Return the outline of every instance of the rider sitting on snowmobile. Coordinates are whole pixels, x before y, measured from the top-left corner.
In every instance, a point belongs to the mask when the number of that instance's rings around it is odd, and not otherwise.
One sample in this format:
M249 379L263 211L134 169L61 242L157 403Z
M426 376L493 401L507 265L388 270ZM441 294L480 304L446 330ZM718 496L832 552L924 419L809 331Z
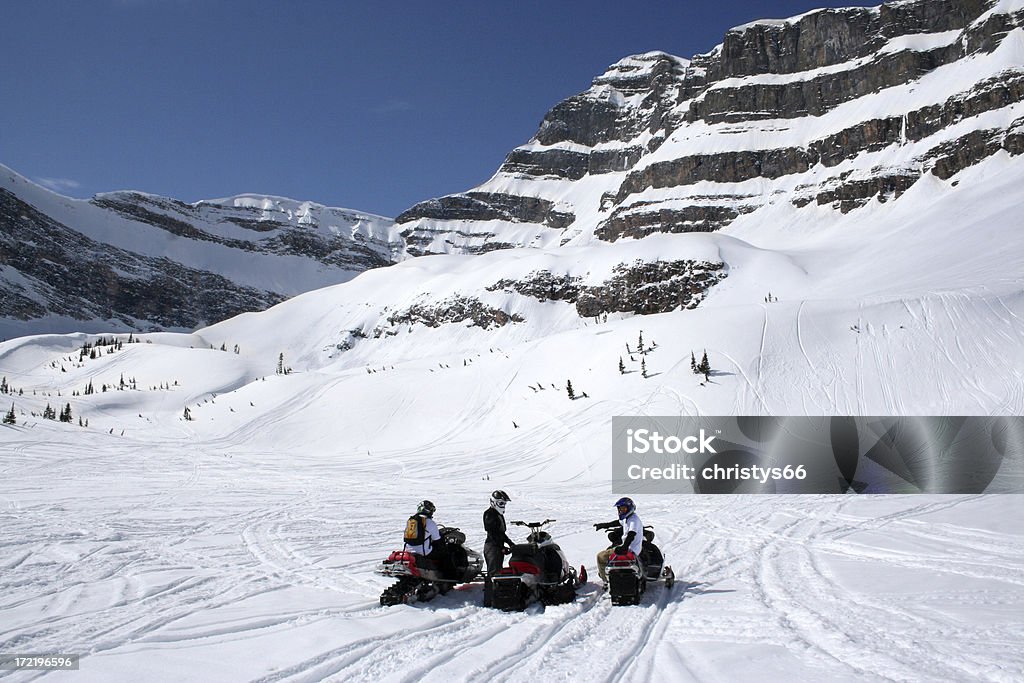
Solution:
M432 517L437 507L430 500L424 500L417 505L417 513L408 519L404 534L404 549L409 552L421 555L434 562L444 575L450 575L452 571L449 555L441 541L441 536L437 526Z
M512 500L503 490L496 490L491 494L489 507L483 514L483 523L487 535L483 552L487 567L484 589L484 607L490 607L492 600L492 586L491 577L497 574L503 567L504 554L511 551L514 543L507 535L504 514L506 504Z
M611 529L621 525L623 536L620 544L597 553L597 560L599 576L603 582L607 583L606 567L612 555L624 555L628 552L633 552L639 563L644 538L643 533L643 525L636 511L635 503L628 496L618 500L615 504L618 514L618 520L610 522L594 524L595 529Z

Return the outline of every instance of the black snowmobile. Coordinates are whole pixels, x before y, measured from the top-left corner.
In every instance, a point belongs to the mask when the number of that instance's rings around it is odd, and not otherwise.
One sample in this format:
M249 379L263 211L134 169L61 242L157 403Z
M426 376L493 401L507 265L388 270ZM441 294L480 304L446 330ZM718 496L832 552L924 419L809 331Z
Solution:
M376 572L385 576L398 577L398 582L383 591L380 597L380 605L386 606L430 600L437 595L446 593L457 584L471 582L480 575L484 560L479 553L464 546L466 535L457 528L440 527L441 542L448 558L448 571L423 555L401 550L393 551Z
M645 526L643 530L644 538L639 558L630 550L625 555L613 554L606 567L610 597L613 605L635 605L639 603L649 581L654 583L663 578L666 587L670 588L674 583L675 576L671 566L665 565L663 554L654 542L653 526ZM617 523L598 524L599 530L608 530L607 536L612 548L621 545L623 538L623 528Z
M586 569L581 566L579 574L567 561L559 546L553 542L551 535L541 529L555 521L548 519L542 522L511 521L511 524L530 528L526 543L514 545L510 555L509 565L492 578L493 590L493 606L504 611L523 611L531 602L538 601L545 605L563 604L574 601L577 589L586 582Z

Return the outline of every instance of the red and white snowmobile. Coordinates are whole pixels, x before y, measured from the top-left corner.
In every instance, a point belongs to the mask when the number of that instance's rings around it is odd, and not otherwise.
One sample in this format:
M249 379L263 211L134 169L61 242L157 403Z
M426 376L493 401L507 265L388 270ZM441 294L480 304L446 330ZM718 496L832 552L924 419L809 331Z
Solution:
M653 526L645 526L643 530L644 538L639 559L631 550L622 555L613 553L606 567L609 593L613 605L637 605L646 589L648 582L664 581L666 588L670 588L674 585L675 576L671 566L665 565L663 554L653 542L654 538ZM608 538L614 547L622 543L623 535L622 528L617 526L608 530Z
M419 601L428 601L437 595L446 593L457 584L471 582L481 574L483 559L479 553L464 546L466 535L457 528L441 527L439 531L444 549L450 559L447 572L426 556L402 550L393 551L377 570L380 575L399 578L397 582L383 591L380 597L380 605L385 606L413 603Z
M586 569L581 566L579 573L569 564L560 548L543 528L557 520L548 519L542 522L511 521L511 524L530 528L526 543L514 545L509 558L509 565L492 578L493 590L492 606L505 611L521 611L534 601L538 601L545 605L563 604L574 601L577 589L586 582Z

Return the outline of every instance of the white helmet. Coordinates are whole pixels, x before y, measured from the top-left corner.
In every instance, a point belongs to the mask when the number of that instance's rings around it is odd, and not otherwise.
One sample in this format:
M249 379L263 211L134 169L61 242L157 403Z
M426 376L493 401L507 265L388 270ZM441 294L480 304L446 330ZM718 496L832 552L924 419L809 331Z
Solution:
M502 513L504 513L507 502L511 502L511 498L502 490L496 490L491 493L490 502L491 507Z

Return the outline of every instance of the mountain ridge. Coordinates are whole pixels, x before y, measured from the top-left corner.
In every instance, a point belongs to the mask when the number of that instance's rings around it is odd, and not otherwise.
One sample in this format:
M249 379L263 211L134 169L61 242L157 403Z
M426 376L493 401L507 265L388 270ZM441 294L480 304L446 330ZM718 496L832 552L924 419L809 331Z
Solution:
M139 191L106 192L85 200L63 197L0 165L0 289L4 294L0 317L0 336L58 331L189 330L245 312L264 309L299 293L346 280L367 269L387 265L402 257L402 248L391 219L362 212L280 197L250 194L188 203Z
M789 19L755 21L728 31L722 43L711 51L686 60L658 51L623 58L594 79L590 89L560 102L546 114L532 140L512 150L491 180L465 192L422 202L396 217L412 254L455 252L474 253L525 246L542 246L643 236L652 232L713 231L749 219L768 202L787 196L798 209L812 202L850 212L871 200L895 200L926 171L945 179L999 149L1020 155L1024 92L1024 4L1016 0L907 0L871 8L818 9ZM917 145L908 155L906 143Z

